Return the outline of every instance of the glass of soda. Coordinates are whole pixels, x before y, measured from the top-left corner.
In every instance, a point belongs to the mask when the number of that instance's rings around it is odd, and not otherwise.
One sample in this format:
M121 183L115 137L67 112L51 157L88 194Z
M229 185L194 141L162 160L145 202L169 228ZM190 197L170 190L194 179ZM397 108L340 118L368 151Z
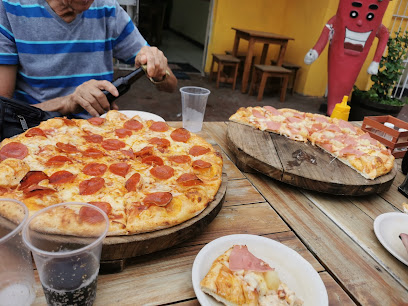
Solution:
M44 293L48 305L92 305L96 296L97 278L99 271L102 243L107 233L109 226L109 220L104 211L97 206L85 203L71 202L52 205L39 211L30 218L23 229L23 239L32 252Z
M191 86L181 87L180 89L182 105L182 113L183 127L189 131L195 133L201 131L208 97L211 91L205 88Z
M23 242L21 233L24 225L27 222L29 215L27 207L21 202L16 200L4 198L0 200L0 306L6 306L10 305L17 306L29 305L35 300L35 281L31 255L30 251Z

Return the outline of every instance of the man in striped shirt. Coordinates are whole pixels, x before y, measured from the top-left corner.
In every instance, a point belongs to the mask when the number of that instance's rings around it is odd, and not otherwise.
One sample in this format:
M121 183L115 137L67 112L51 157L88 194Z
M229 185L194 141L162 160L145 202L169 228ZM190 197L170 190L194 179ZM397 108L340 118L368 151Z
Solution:
M136 67L147 64L147 75L153 78L158 89L171 92L177 87L177 81L167 64L167 60L163 53L155 47L150 47L134 25L129 17L116 0L2 0L0 4L0 95L21 100L47 111L57 111L63 115L76 114L85 110L92 116L98 116L112 108L117 109L116 104L110 105L102 91L106 90L115 96L119 94L113 83L113 57L129 64L134 63ZM171 72L167 76L166 71Z

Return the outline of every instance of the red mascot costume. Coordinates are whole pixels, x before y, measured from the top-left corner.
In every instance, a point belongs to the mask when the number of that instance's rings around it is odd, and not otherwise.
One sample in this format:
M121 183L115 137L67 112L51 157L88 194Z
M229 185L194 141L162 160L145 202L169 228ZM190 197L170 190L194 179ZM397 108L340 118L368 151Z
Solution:
M330 39L328 54L328 97L327 114L330 116L336 104L341 102L343 97L349 95L365 60L375 37L379 39L378 45L375 53L374 58L367 71L370 74L377 74L380 60L387 44L389 33L387 29L382 23L382 19L386 10L390 0L340 0L336 15L328 21L319 38L315 46L306 55L304 61L307 65L313 63L321 53Z

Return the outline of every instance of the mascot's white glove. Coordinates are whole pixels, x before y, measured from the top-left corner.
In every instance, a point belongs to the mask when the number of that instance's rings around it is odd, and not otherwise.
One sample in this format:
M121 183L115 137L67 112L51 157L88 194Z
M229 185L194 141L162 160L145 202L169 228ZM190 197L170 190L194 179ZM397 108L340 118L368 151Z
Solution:
M311 48L305 56L304 60L305 64L311 64L317 59L319 55L316 50L312 49Z
M367 68L367 73L371 75L377 75L379 67L379 63L374 61L370 63L370 65L368 69Z

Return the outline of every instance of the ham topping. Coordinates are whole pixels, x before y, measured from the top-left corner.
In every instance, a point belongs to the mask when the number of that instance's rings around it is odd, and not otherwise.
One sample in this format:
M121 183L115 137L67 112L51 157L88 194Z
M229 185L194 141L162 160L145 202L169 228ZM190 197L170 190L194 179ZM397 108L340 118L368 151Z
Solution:
M282 114L278 111L278 110L271 106L265 106L264 109L270 113L275 116L278 116Z
M280 129L281 125L281 123L280 122L270 121L266 121L267 129L275 131L278 131Z
M402 242L405 247L408 253L408 234L404 233L401 233L399 236L402 241Z
M348 146L340 150L339 153L340 156L353 155L360 157L365 154L365 153L358 150L354 149L352 145L348 145Z
M250 271L261 272L265 272L269 270L275 270L266 263L249 252L249 251L246 245L234 245L230 255L229 262L229 266L230 270L235 271L243 270Z
M259 111L255 109L252 109L252 112L253 116L257 117L255 118L266 119L266 117Z

